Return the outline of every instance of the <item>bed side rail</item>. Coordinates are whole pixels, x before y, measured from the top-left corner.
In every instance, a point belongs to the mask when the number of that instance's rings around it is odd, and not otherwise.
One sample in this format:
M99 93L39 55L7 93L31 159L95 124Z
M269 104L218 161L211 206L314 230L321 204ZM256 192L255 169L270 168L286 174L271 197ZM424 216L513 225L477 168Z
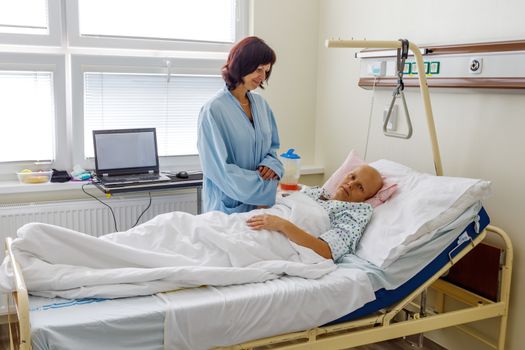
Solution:
M472 244L467 246L463 249L444 266L432 277L426 281L404 299L399 302L385 313L383 321L383 324L387 324L391 322L395 316L399 313L413 300L428 288L456 263L458 261L469 252L484 239L485 239L487 230L483 230L472 242Z
M499 317L499 336L496 343L482 339L471 332L467 333L495 349L504 350L505 345L513 256L512 242L506 232L490 224L476 239L456 256L442 269L409 296L394 306L384 314L378 315L334 325L321 327L299 332L270 337L227 347L220 347L214 349L251 349L261 346L268 346L272 349L300 350L325 349L340 349L364 345L401 337L453 326L461 326L471 322ZM499 301L495 302L485 299L456 287L458 293L452 293L452 296L461 294L471 296L466 300L477 301L466 304L474 304L474 306L454 311L450 311L440 314L433 313L424 317L418 317L395 323L391 323L392 318L420 293L437 281L440 283L439 277L486 237L487 231L499 235L504 243L505 259L502 268L502 276L500 284L501 291Z
M6 240L6 253L10 260L12 266L15 286L15 291L12 292L12 298L16 311L16 315L18 318L18 339L16 339L13 328L13 324L9 321L9 327L11 347L15 349L26 350L32 349L31 340L29 314L29 302L28 293L20 267L15 258L12 248L12 238L8 237ZM13 344L15 340L17 344Z

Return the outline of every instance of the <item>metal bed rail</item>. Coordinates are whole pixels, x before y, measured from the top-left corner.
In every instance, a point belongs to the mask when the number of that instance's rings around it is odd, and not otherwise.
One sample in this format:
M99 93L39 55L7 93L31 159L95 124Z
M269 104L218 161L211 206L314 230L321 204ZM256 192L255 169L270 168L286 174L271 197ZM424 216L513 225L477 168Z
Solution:
M504 350L509 302L513 255L512 244L506 232L490 224L475 240L450 261L438 272L407 297L384 312L353 321L286 334L252 341L232 346L216 349L254 349L260 347L276 349L341 349L363 345L458 325L462 330L498 350ZM504 242L505 260L502 266L502 276L500 284L501 293L498 301L494 302L438 279L438 278L485 238L487 231L492 232L500 236ZM12 238L6 240L7 252L13 265L14 277L17 289L12 294L15 306L17 321L12 316L10 330L16 324L18 331L10 333L11 349L31 349L31 340L27 289L19 266L11 248ZM465 302L471 307L463 309L441 313L434 313L430 312L424 317L416 312L411 319L398 322L391 322L395 317L424 290L430 287L435 288L446 295ZM461 325L475 321L500 317L499 338L495 344Z
M380 315L375 315L348 322L247 342L233 346L216 348L223 350L249 350L264 346L264 349L278 349L285 350L300 349L305 350L344 349L383 341L449 327L456 326L467 334L495 349L504 350L507 324L513 257L512 243L506 232L495 226L489 225L482 233L453 258L439 271L407 297ZM502 276L500 284L501 291L499 300L495 302L439 279L450 268L485 238L487 232L491 232L501 237L504 243L505 261L502 267ZM461 301L469 306L462 309L440 313L431 312L419 313L414 313L411 319L397 322L393 322L394 318L398 314L427 288L436 288L445 295ZM471 322L500 317L499 336L496 342L488 339L463 325Z
M28 293L20 267L16 260L13 252L11 248L13 238L9 237L6 240L6 254L9 258L11 263L13 272L15 287L16 290L11 294L13 304L17 313L14 315L9 312L8 316L9 328L10 344L11 350L17 349L24 350L28 350L32 349L30 329L29 312L29 302ZM17 316L17 321L12 318Z

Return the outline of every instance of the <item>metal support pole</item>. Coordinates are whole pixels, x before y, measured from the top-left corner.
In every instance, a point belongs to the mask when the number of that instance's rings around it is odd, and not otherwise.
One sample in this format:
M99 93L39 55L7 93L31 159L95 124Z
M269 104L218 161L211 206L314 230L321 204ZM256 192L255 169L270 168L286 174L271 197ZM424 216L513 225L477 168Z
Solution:
M443 170L434 121L429 94L427 81L425 74L418 74L421 93L424 107L427 119L427 125L430 137L432 147L434 164L436 175L440 176L443 175ZM386 41L364 40L327 40L325 44L330 48L401 48L402 44L401 41ZM419 72L425 72L423 59L419 48L414 43L409 43L409 48L415 56L417 68Z

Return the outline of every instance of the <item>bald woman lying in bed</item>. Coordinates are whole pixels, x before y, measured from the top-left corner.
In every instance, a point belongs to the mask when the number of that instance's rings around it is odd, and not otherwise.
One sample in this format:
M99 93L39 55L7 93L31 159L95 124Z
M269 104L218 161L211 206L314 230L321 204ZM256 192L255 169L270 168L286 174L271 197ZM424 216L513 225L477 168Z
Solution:
M248 227L257 230L263 229L281 232L290 240L300 245L311 249L324 258L336 260L348 253L354 253L362 233L372 214L372 206L363 202L376 194L383 185L382 177L376 169L367 165L361 165L346 175L339 185L334 195L330 197L320 188L308 188L303 192L313 199L327 211L331 225L330 230L324 233L318 238L303 230L291 222L278 216L270 214L262 214L253 216L247 220Z

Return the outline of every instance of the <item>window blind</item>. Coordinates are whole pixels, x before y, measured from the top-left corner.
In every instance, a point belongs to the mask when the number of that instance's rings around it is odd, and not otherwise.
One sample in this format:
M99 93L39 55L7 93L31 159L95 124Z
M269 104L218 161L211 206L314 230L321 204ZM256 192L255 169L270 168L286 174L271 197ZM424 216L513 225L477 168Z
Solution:
M85 72L84 77L84 151L86 158L94 156L92 136L92 130L109 129L155 127L157 131L157 137L159 156L193 155L197 154L196 142L197 138L197 124L199 111L203 104L217 92L225 84L220 76L206 76L172 75L169 80L166 75L93 72Z
M55 118L53 84L53 72L0 71L0 94L1 98L0 109L0 120L1 124L0 133L0 162L25 161L46 161L54 159L54 142Z

